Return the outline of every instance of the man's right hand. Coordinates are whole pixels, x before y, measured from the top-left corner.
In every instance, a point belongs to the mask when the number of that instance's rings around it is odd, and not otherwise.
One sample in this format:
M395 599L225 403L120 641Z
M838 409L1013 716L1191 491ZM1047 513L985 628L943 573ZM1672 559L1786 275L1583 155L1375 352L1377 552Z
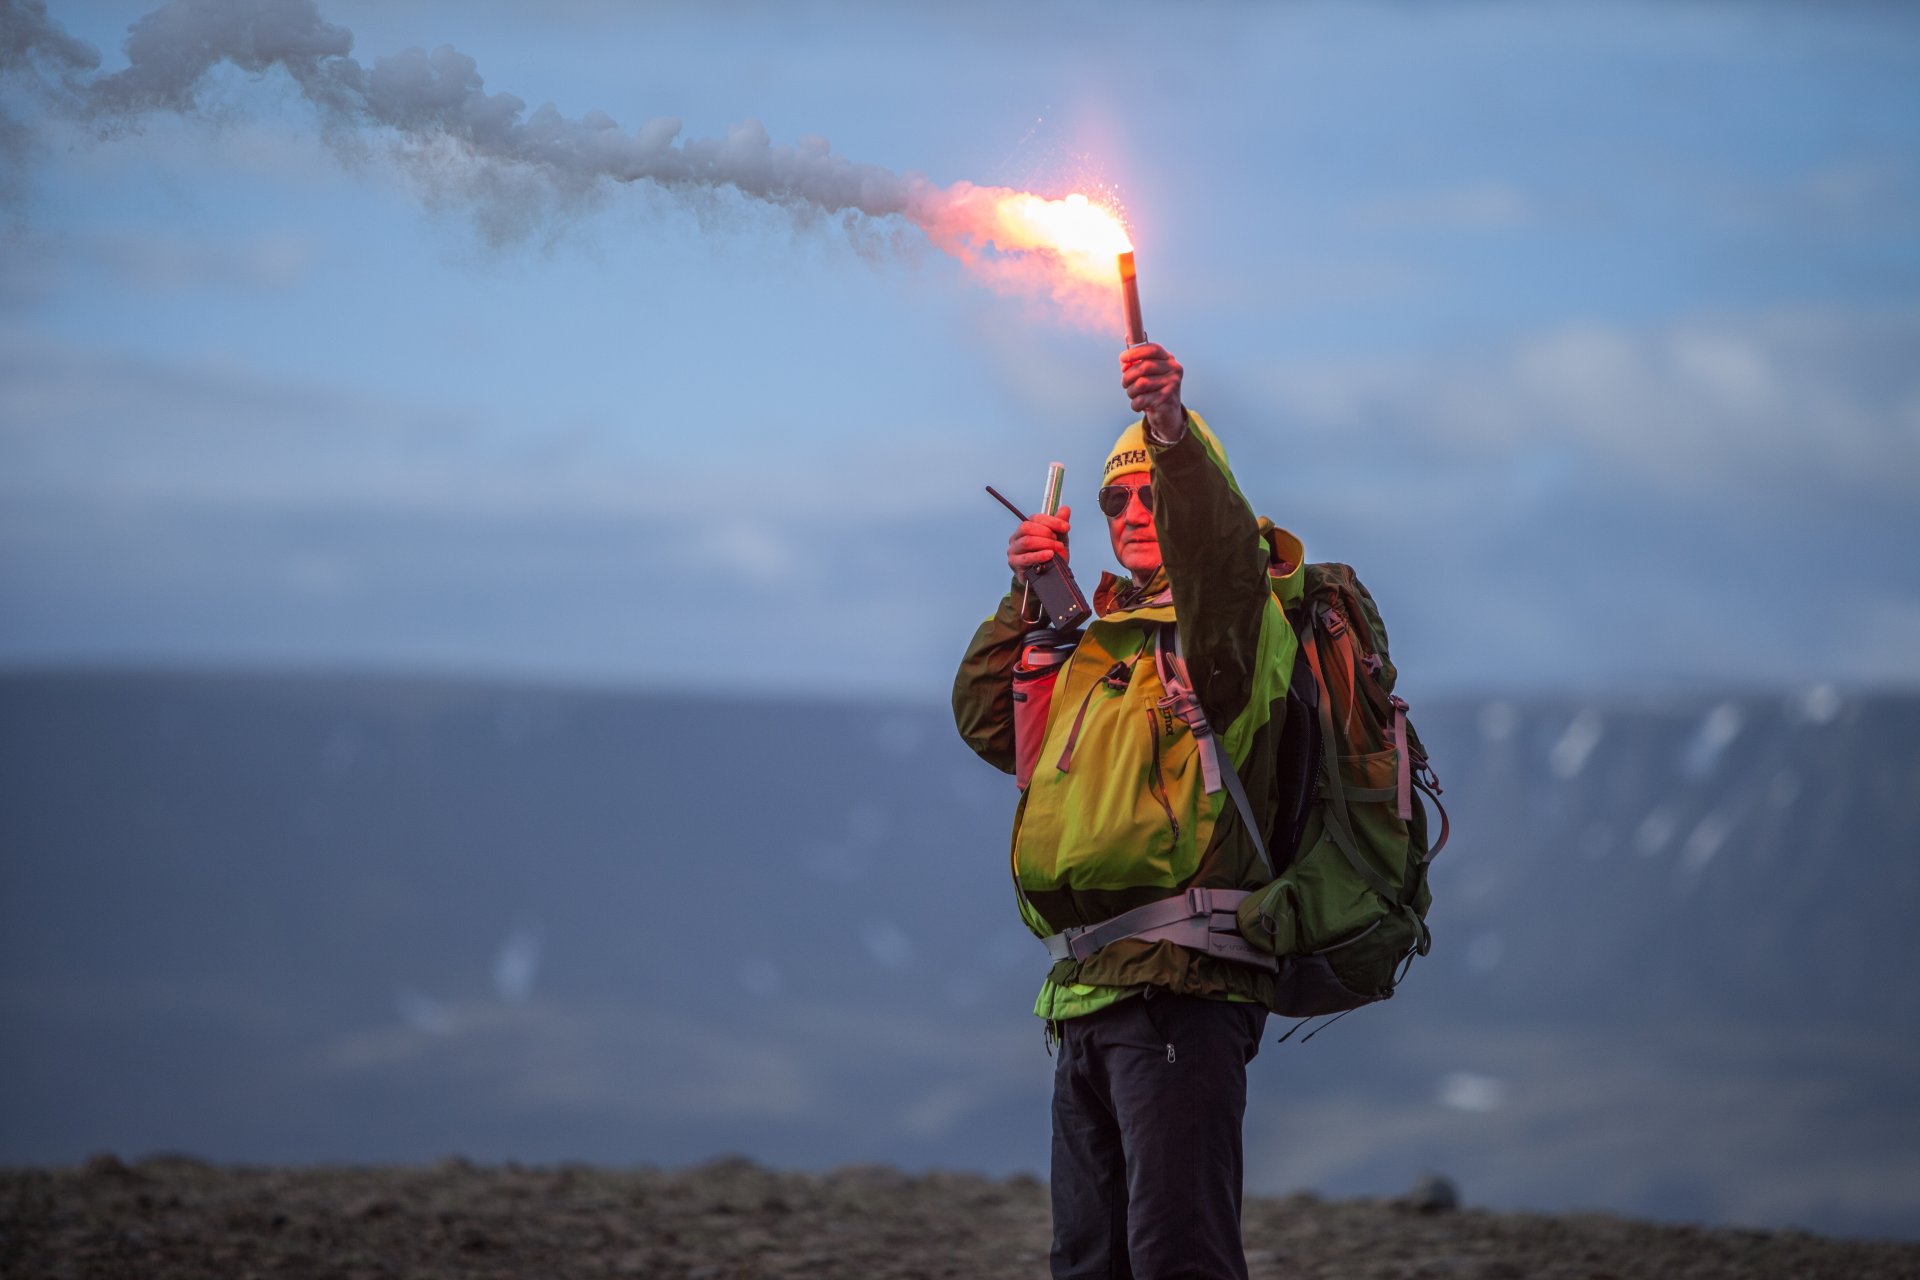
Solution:
M1069 558L1067 543L1070 525L1071 508L1063 506L1057 515L1037 514L1019 524L1009 540L1007 562L1011 570L1016 574L1045 563L1056 556L1065 564Z

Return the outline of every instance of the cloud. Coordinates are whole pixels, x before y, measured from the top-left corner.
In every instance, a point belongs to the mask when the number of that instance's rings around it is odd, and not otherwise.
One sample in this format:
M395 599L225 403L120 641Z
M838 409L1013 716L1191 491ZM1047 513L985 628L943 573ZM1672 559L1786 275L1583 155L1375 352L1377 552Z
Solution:
M1826 154L1802 168L1781 176L1739 178L1722 175L1702 192L1703 208L1710 209L1722 227L1738 231L1785 230L1830 242L1840 236L1867 237L1885 235L1902 240L1910 237L1916 208L1920 203L1920 168L1903 152L1869 146L1863 150Z
M1853 155L1827 162L1805 178L1801 188L1814 216L1912 226L1909 220L1920 191L1919 173L1909 159L1886 156Z
M1844 502L1849 494L1920 496L1920 367L1910 357L1920 346L1920 309L1795 311L1690 320L1646 331L1592 324L1530 333L1502 348L1330 364L1273 365L1264 388L1316 452L1360 448L1391 456L1409 452L1429 463L1485 476L1502 469L1524 485L1528 463L1559 450L1568 467L1601 466L1620 483L1675 499L1785 491L1817 501Z
M773 584L799 570L802 566L793 546L767 525L752 521L726 523L713 530L711 536L699 541L695 553L699 561L760 584Z
M716 681L899 689L920 696L949 679L952 645L992 604L1001 517L971 478L1017 479L1024 448L1001 423L898 422L884 439L842 440L806 421L757 437L750 466L712 445L672 456L617 428L504 420L483 407L414 404L341 392L217 363L162 368L14 330L0 331L0 576L10 621L0 641L8 654L232 657ZM1545 332L1450 361L1424 356L1331 366L1275 365L1259 395L1239 387L1217 417L1252 500L1307 535L1310 555L1354 561L1386 607L1410 688L1508 689L1649 679L1908 681L1920 678L1920 583L1878 549L1920 537L1920 389L1905 357L1920 335L1910 313L1800 314L1698 320L1645 331L1592 327ZM775 609L795 641L770 668L735 627L697 651L681 644L661 597L715 619ZM1513 601L1495 627L1459 629L1457 580L1434 563L1495 574ZM1781 627L1780 608L1815 585L1842 629ZM1687 607L1623 610L1616 594L1655 586Z
M209 509L320 510L503 517L672 515L697 509L700 487L691 476L675 486L656 483L658 470L612 448L615 433L581 429L568 434L506 422L477 407L422 404L341 392L331 387L282 378L214 358L163 366L13 330L0 349L0 494ZM737 547L719 559L741 562Z
M638 450L629 424L524 421L476 404L423 403L340 391L334 386L279 376L217 358L159 364L52 339L25 327L0 327L0 495L280 510L350 508L357 511L525 518L560 516L685 522L710 517L723 496L730 514L698 553L700 562L762 578L794 567L793 547L807 530L849 533L897 522L987 509L992 503L973 485L955 485L952 476L996 476L1010 427L974 427L922 410L883 439L839 440L846 423L800 418L760 439L715 422L694 435L676 430ZM732 448L752 448L752 465L742 467ZM260 252L271 262L290 255L277 245Z
M59 277L76 273L98 274L110 288L165 295L212 288L269 291L287 290L305 281L318 255L318 245L309 237L284 233L267 233L228 239L149 232L57 232L37 234L23 231L8 238L0 255L10 276L24 268L29 282L14 289L17 297L36 301L59 287Z
M1306 538L1309 557L1353 562L1383 604L1408 689L1515 690L1828 681L1909 684L1920 680L1920 568L1892 550L1920 540L1920 364L1920 310L1828 308L1695 317L1656 326L1580 325L1526 332L1501 345L1336 362L1274 362L1259 386L1232 386L1218 417L1249 498ZM1817 597L1819 615L1846 625L1799 627L1788 622ZM1462 626L1467 604L1486 625Z
M291 384L213 361L162 366L93 351L15 330L0 348L0 492L19 498L57 498L197 505L307 507L345 501L365 506L432 507L438 503L485 504L487 496L460 473L474 425L425 407L373 403L320 386Z
M409 403L266 374L229 361L157 366L0 325L0 660L233 662L503 672L627 682L671 679L709 687L860 689L924 697L950 679L951 647L991 606L1005 576L991 567L1005 528L989 499L954 476L992 475L998 434L931 420L859 448L833 437L844 424L803 423L753 442L746 466L726 423L711 424L688 450L636 439L626 426L527 421L484 406ZM779 615L785 641L773 663L747 618L757 610ZM716 623L699 644L687 644L687 618ZM970 565L983 571L958 593L955 574Z
M1487 181L1363 202L1355 211L1355 221L1365 228L1384 230L1501 231L1524 226L1535 221L1539 213L1533 200L1514 183Z
M1830 630L1820 641L1819 665L1813 669L1816 674L1840 673L1848 679L1858 682L1920 684L1920 595L1898 590L1894 584L1847 593L1844 608L1852 626ZM1827 702L1815 697L1809 704L1817 710L1831 706L1835 696L1830 686L1821 685Z

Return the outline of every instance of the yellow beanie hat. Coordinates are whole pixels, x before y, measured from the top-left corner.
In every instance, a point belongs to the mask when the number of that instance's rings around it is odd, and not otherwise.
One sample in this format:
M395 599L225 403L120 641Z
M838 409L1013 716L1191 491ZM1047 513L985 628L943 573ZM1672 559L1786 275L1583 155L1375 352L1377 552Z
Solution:
M1121 434L1110 451L1102 472L1101 485L1111 484L1118 476L1151 471L1152 466L1145 436L1144 418L1131 423Z

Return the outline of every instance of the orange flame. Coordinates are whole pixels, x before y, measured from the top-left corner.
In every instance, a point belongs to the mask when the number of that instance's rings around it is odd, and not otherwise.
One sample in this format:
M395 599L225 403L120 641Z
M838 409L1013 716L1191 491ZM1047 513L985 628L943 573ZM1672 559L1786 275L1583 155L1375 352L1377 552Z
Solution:
M1003 250L1045 252L1053 255L1067 272L1092 284L1108 283L1117 279L1117 255L1133 249L1123 222L1113 209L1094 203L1078 192L1054 201L1024 192L1009 194L997 202L995 226L988 237Z
M935 245L966 263L974 272L1009 293L1049 297L1076 320L1093 328L1110 324L1119 283L1117 256L1133 248L1123 219L1116 205L1076 192L1058 200L1006 188L979 187L964 182L928 192L909 215L924 228Z

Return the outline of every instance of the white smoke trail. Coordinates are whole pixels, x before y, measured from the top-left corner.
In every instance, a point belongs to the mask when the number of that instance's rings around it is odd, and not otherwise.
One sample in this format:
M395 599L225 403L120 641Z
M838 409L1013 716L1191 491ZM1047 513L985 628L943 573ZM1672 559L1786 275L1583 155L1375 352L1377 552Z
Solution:
M0 0L0 86L29 80L41 96L57 106L71 110L77 107L82 91L81 75L98 67L101 57L91 45L70 36L47 20L44 4L36 0ZM0 99L0 199L16 200L24 184L25 163L33 141L33 130L7 112L4 99Z
M677 117L654 118L626 131L601 111L570 119L548 104L528 113L526 101L506 92L489 93L473 59L450 46L407 49L366 66L351 56L353 33L323 20L313 0L172 0L133 23L126 43L127 67L99 75L100 54L49 19L43 0L0 0L0 75L29 84L47 108L113 136L126 133L152 112L191 114L210 75L224 62L256 75L280 67L337 130L390 129L432 191L452 186L473 208L482 233L496 243L522 238L554 212L590 200L610 183L646 182L689 197L726 190L804 215L839 215L853 231L869 220L903 218L922 229L934 245L974 266L995 283L1022 292L1040 290L1068 303L1083 286L1046 263L1027 263L1035 246L1018 242L996 216L1000 201L1020 193L962 182L943 188L923 176L850 161L817 136L776 145L758 120L748 119L719 137L684 137ZM18 151L25 146L25 127L0 117L0 134Z

